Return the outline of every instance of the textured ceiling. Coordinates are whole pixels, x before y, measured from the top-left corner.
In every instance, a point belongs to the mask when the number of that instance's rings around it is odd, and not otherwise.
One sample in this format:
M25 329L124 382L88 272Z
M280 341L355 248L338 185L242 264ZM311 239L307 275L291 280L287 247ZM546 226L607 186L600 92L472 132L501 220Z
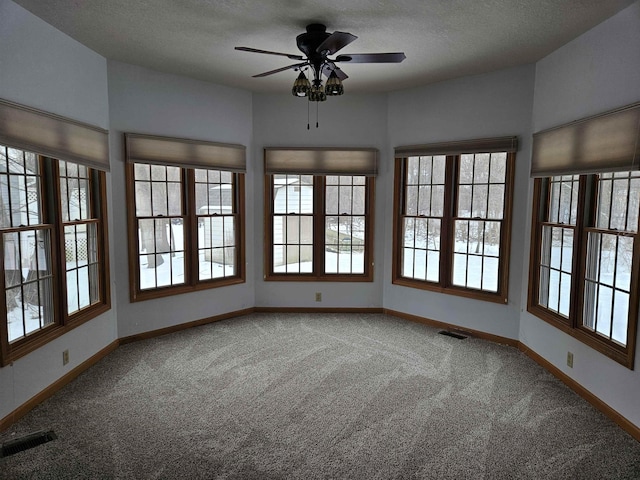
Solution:
M58 29L107 58L216 83L259 92L289 91L297 74L292 70L261 78L250 78L255 74L296 63L282 57L235 51L234 46L244 46L299 55L294 38L304 31L307 24L317 22L326 24L329 32L336 30L352 33L360 38L342 50L340 54L405 51L407 58L402 64L340 64L350 78L344 82L346 92L368 92L396 90L499 69L534 62L631 4L634 0L327 0L311 2L304 0L13 0Z

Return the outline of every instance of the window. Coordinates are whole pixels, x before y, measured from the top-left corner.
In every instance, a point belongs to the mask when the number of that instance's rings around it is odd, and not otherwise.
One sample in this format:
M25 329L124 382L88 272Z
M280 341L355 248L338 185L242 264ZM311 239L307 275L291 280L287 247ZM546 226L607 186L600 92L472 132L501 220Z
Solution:
M614 359L632 368L638 310L638 217L640 210L640 171L556 176L535 179L534 217L530 279L529 311L557 326Z
M503 139L492 139L397 148L396 152L393 263L393 283L400 285L507 303L507 290L511 209L516 140L510 137Z
M0 366L6 365L87 321L110 309L110 291L106 200L106 173L109 169L108 134L106 130L0 99L0 255L3 273L0 278L0 310L3 319L0 323Z
M267 149L265 155L265 226L268 243L265 247L265 277L269 280L298 280L302 279L332 281L373 281L373 251L372 247L374 175L376 170L376 152L372 150L292 149Z
M105 206L101 199L105 197L104 173L79 164L42 157L29 152L0 145L0 229L3 238L1 243L4 275L2 291L6 322L2 337L2 358L5 363L33 350L36 346L109 309L109 281L106 254L107 241L105 219ZM57 291L66 293L58 296Z
M535 133L533 137L531 176L534 177L532 232L529 278L528 311L618 362L633 370L637 332L640 262L640 244L638 238L640 207L640 103L630 105Z
M131 297L133 301L244 282L244 172L245 164L244 147L133 134L126 134L127 148L127 180L129 200L129 242Z

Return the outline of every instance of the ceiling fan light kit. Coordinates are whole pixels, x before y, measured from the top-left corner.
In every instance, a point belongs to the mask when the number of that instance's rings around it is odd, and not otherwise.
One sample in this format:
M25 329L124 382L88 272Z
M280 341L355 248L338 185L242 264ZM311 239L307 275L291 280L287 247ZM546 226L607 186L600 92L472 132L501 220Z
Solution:
M291 65L255 75L253 77L263 77L291 69L301 71L292 88L292 95L300 97L308 97L310 101L323 101L327 98L319 94L321 89L325 95L334 96L341 95L345 92L342 83L348 76L335 64L340 62L351 63L401 63L406 57L403 52L391 53L377 53L340 55L333 59L329 57L359 38L349 33L336 31L332 33L326 32L326 26L318 23L308 24L305 32L296 37L296 43L298 48L304 55L289 54L246 47L235 47L236 50L287 57L292 60L303 61ZM310 83L304 72L308 67L313 73L313 79ZM328 76L326 86L322 86L322 75ZM312 92L319 93L312 100L311 96Z
M300 72L292 87L292 94L297 97L307 97L310 102L325 102L328 96L338 96L344 94L344 87L342 81L349 77L335 64L340 62L351 63L401 63L406 57L404 53L376 53L340 55L333 59L329 57L354 41L358 38L350 33L336 31L332 33L326 32L326 26L318 23L308 24L305 32L296 37L296 43L298 48L304 55L289 54L246 47L235 47L236 50L280 56L301 62L259 74L253 77L262 77L292 69ZM309 68L313 73L311 83L304 72ZM326 84L322 83L322 74L327 77Z

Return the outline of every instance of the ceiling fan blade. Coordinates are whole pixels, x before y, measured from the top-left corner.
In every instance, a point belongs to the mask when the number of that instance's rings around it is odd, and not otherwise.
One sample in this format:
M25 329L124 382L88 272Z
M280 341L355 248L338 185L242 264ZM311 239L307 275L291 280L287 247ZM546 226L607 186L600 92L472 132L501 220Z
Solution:
M251 76L254 78L263 77L284 71L292 69L301 68L301 67L309 65L309 63L307 62L302 62L304 63L300 63L291 65L277 69Z
M406 58L405 53L399 52L397 53L380 53L358 54L339 55L334 61L338 62L361 63L400 63Z
M326 64L324 65L322 73L328 78L332 71L335 71L338 78L342 81L348 78L349 78L347 74L334 64L331 62L330 64Z
M256 49L248 47L235 47L235 50L250 52L257 53L274 55L283 56L293 60L304 60L304 57L300 55L289 54Z
M334 32L328 37L317 47L316 52L320 53L326 50L328 55L332 55L336 52L343 48L357 39L358 37L349 33L336 31Z

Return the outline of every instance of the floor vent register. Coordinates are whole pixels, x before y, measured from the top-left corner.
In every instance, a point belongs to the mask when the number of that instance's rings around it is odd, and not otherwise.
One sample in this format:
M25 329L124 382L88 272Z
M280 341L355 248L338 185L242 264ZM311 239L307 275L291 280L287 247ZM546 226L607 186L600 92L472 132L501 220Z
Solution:
M2 443L0 450L0 458L6 457L35 447L48 442L55 440L57 437L54 431L40 431Z

